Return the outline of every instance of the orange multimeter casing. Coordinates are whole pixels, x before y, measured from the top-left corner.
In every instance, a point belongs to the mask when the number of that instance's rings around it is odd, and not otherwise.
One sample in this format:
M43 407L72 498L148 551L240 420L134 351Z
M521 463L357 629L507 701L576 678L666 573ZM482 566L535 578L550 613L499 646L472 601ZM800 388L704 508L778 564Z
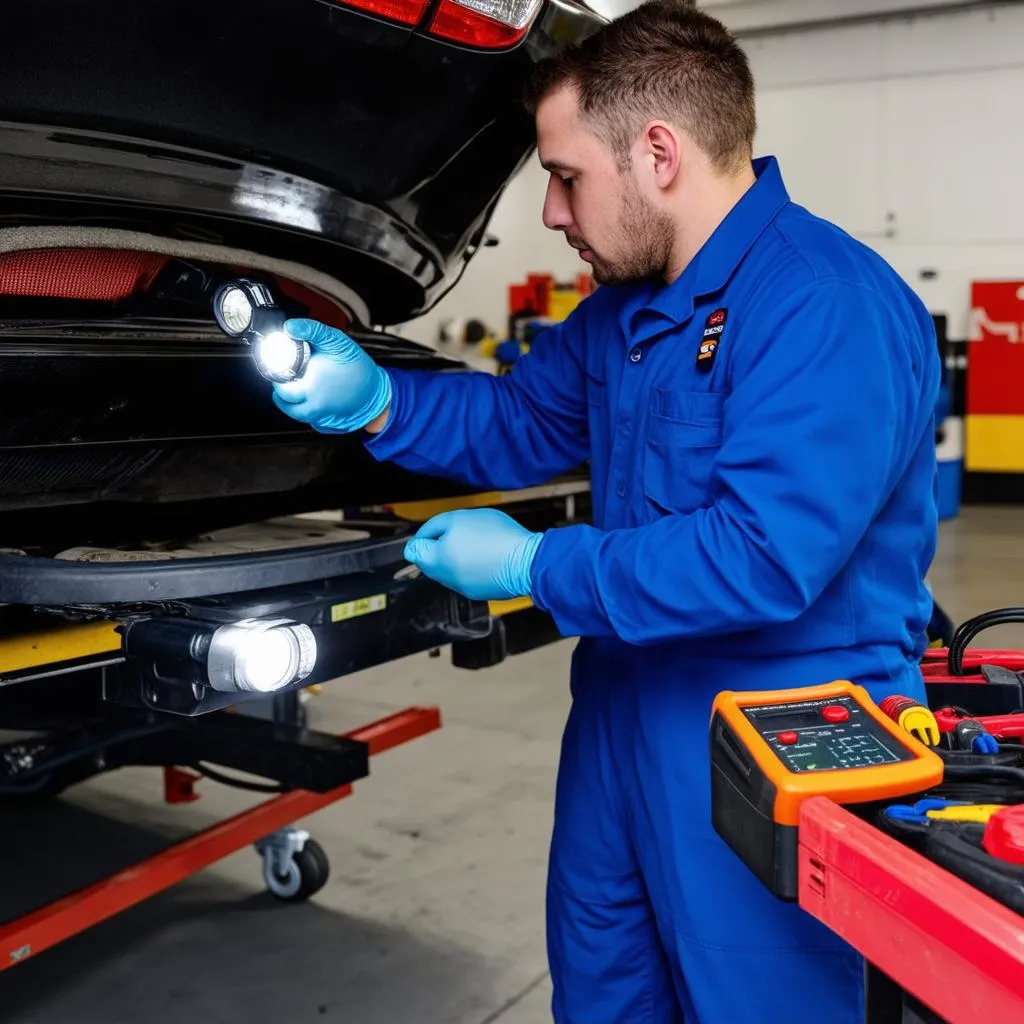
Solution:
M710 729L713 827L757 876L779 898L796 900L799 805L809 796L825 796L840 804L878 801L923 791L942 781L943 760L882 713L863 687L842 680L808 688L757 692L723 691L714 699Z

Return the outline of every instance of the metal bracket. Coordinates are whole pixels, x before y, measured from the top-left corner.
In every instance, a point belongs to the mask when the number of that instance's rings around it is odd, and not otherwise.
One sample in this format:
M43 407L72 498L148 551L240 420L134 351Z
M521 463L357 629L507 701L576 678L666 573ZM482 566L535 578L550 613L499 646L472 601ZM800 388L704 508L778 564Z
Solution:
M309 832L290 826L286 826L257 841L254 845L256 850L264 859L269 870L279 877L286 877L295 855L301 852L310 837Z
M200 794L195 791L195 785L203 776L171 766L164 766L164 781L165 803L172 804L192 802L200 799Z

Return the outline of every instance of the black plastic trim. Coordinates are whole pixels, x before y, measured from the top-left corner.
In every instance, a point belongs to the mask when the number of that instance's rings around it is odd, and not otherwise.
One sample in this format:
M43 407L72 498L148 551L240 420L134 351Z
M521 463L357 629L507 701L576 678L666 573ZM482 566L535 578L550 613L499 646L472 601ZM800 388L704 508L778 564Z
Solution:
M251 555L107 564L82 563L37 557L0 556L0 602L51 607L158 602L212 596L298 584L379 569L402 561L407 532L399 536Z
M162 142L142 141L113 133L0 120L0 151L5 155L0 175L0 192L6 195L74 196L101 205L108 203L193 212L305 234L323 241L347 247L398 270L423 287L435 284L443 277L443 258L434 245L384 208L358 200L311 179L263 165Z

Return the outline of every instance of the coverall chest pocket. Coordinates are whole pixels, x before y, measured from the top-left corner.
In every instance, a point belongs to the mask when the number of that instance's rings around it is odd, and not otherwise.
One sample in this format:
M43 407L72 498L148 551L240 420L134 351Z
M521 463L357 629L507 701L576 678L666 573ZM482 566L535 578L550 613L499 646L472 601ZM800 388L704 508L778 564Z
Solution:
M655 515L690 512L711 504L709 482L713 463L722 443L724 394L657 389L653 392L644 453L643 487L649 510Z

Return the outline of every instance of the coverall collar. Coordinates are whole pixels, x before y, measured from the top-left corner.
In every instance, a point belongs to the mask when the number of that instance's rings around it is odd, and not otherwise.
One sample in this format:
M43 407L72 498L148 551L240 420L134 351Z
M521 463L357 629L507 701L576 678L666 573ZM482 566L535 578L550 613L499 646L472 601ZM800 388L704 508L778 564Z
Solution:
M755 159L752 164L756 181L733 207L676 281L669 285L648 284L636 304L626 304L622 326L633 343L648 340L668 329L683 324L692 316L696 299L711 296L724 289L732 275L752 245L790 200L776 158L770 156Z

